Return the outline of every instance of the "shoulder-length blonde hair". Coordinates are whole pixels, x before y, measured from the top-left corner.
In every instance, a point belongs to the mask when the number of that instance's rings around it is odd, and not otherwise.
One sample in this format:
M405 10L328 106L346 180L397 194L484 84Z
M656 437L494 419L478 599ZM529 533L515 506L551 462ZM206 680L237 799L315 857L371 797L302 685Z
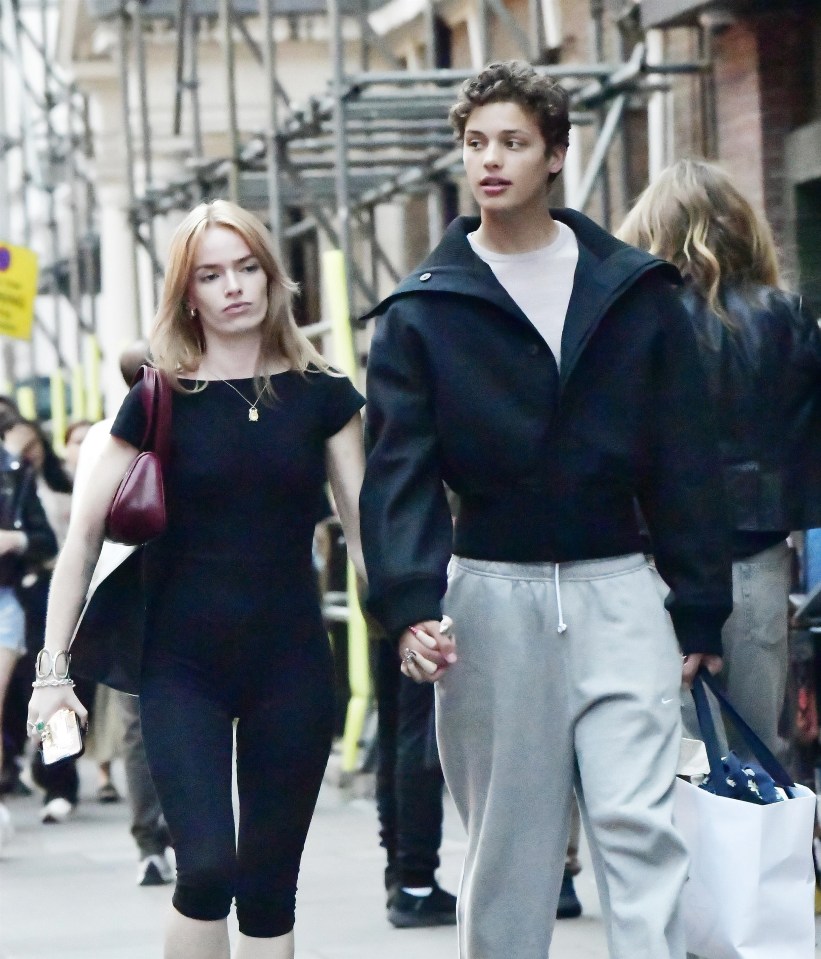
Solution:
M690 281L727 326L734 325L721 304L719 295L722 283L732 283L742 290L749 285L780 286L777 252L769 225L739 191L728 174L717 165L695 159L682 159L663 170L641 195L617 233L619 238L672 262Z
M197 206L181 222L172 236L161 300L149 339L153 362L180 389L179 375L198 368L206 351L205 341L199 317L192 316L187 304L187 293L194 269L194 260L199 241L206 229L215 225L232 230L245 241L267 277L267 310L262 325L262 339L256 376L257 388L273 399L275 394L267 373L273 364L283 358L297 371L304 373L312 366L324 371L330 366L298 327L293 316L292 301L298 287L286 274L274 251L270 235L257 217L230 201L218 199Z

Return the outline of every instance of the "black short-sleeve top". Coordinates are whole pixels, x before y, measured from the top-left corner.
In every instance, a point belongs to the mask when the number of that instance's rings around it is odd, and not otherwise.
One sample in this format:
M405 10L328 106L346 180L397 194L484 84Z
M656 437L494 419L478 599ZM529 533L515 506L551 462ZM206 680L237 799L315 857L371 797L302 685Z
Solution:
M209 382L200 392L173 393L170 462L165 475L168 528L157 544L163 551L258 566L292 564L292 571L309 569L313 528L322 514L326 440L343 428L365 402L347 377L312 369L304 374L290 370L271 377L277 400L258 402L259 420L249 421L249 410L257 395L254 379ZM112 426L111 433L139 449L146 428L139 383L128 393ZM184 387L192 388L195 382L182 380Z

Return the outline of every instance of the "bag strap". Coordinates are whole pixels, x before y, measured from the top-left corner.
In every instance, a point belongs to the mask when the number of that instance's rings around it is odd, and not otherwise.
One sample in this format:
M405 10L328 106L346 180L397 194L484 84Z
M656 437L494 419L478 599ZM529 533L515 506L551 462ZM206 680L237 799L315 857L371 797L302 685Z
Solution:
M740 715L709 671L702 667L693 681L692 691L701 732L704 740L711 772L712 783L719 795L731 792L726 784L720 747L713 717L706 697L705 686L707 686L716 698L720 706L731 718L739 734L764 769L778 785L785 789L789 797L793 798L794 781L765 744Z
M171 388L165 376L152 366L143 365L135 377L133 385L143 379L142 401L146 420L146 429L141 446L141 450L150 450L156 453L164 470L167 465L169 457L171 425Z

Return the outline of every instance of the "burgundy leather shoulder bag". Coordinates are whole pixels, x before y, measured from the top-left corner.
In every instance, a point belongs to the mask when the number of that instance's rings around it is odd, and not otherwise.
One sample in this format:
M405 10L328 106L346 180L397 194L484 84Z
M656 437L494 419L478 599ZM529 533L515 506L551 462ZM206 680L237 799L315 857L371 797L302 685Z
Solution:
M121 482L108 513L106 523L106 537L113 542L140 546L164 532L167 520L165 503L164 474L169 458L171 422L172 389L167 379L156 369L148 365L141 367L134 382L144 381L141 395L146 421L146 428L139 453Z

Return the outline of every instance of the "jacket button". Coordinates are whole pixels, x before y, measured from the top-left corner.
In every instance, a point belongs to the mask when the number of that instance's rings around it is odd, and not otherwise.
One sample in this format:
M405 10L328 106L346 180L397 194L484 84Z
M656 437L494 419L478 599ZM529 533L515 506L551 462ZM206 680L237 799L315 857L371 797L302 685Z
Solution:
M420 281L424 282L430 279L432 275L429 271L424 273L419 276Z
M538 344L533 343L528 346L528 351L529 355L533 356L537 356L540 352L540 348Z

